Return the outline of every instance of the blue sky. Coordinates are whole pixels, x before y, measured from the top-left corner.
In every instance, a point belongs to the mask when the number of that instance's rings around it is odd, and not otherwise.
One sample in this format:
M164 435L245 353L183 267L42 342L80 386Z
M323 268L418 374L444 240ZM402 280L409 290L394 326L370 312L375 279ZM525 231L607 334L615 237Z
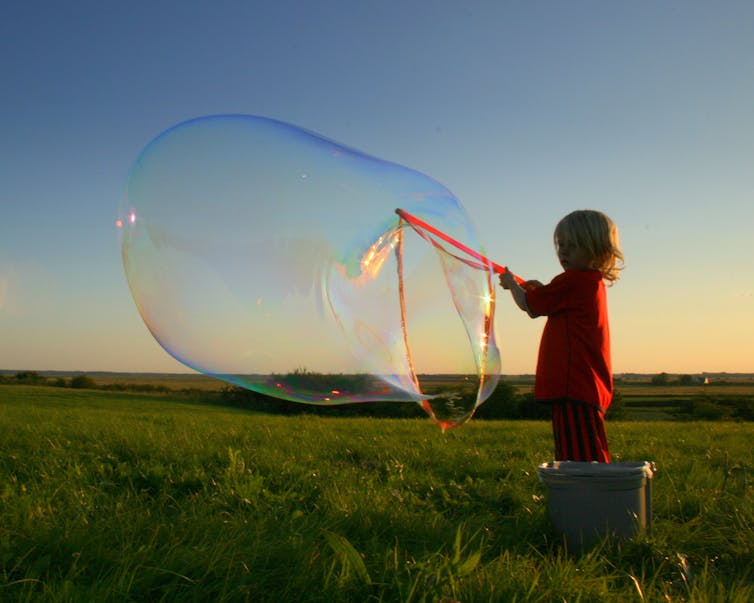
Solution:
M627 268L609 295L616 372L754 371L754 96L754 4L750 2L511 2L175 1L128 2L4 2L0 15L0 369L174 371L185 369L158 346L141 320L126 284L114 224L129 168L145 144L163 130L187 118L216 113L250 113L291 122L371 154L428 173L455 193L473 220L489 255L521 275L546 281L559 272L550 240L555 223L570 210L589 206L607 212L620 227ZM542 320L528 320L501 291L496 320L505 373L533 372Z

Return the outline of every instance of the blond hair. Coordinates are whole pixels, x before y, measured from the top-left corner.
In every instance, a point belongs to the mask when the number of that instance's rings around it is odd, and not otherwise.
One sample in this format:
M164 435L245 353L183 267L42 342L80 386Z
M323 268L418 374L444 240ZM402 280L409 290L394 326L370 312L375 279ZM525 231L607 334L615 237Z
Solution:
M619 277L619 271L623 269L623 255L620 249L618 228L608 216L601 212L594 210L577 210L567 215L559 221L555 229L553 238L556 246L560 243L569 243L585 251L591 260L593 268L600 271L603 278L612 285Z

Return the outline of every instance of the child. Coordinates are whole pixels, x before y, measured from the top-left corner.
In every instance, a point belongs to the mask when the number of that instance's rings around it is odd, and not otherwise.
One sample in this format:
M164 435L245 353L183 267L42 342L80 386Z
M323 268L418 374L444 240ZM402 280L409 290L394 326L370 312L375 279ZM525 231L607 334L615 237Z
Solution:
M500 285L510 291L515 303L532 317L548 316L542 335L537 365L534 393L535 400L552 404L552 417L556 460L610 462L604 422L604 415L612 400L613 393L608 316L604 280L612 285L618 277L624 259L619 247L618 229L609 217L595 210L578 210L564 217L556 226L554 240L557 256L564 271L546 285L536 281L529 281L521 288L508 271L500 275Z

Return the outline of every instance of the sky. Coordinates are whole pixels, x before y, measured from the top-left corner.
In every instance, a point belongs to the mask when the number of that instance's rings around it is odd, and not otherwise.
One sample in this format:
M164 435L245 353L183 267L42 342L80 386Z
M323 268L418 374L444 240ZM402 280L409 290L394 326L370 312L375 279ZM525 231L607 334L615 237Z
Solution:
M559 218L575 209L592 208L606 212L618 225L627 265L619 282L608 290L615 373L754 372L754 3L747 1L412 1L120 1L3 1L0 14L0 370L188 372L157 344L139 315L124 275L115 220L130 168L144 146L167 127L196 116L231 113L256 114L292 123L370 154L427 173L450 189L465 207L489 256L522 276L547 282L560 271L552 246L552 231ZM531 320L500 290L495 324L505 374L533 373L543 319Z

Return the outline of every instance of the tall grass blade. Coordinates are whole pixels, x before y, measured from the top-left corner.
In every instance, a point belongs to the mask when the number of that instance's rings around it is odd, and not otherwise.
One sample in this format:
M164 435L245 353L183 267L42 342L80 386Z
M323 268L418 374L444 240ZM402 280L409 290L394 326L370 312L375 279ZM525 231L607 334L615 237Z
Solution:
M341 575L347 577L352 570L364 584L371 585L372 579L360 554L352 544L343 536L327 530L323 530L323 534L329 546L336 556L341 566Z

